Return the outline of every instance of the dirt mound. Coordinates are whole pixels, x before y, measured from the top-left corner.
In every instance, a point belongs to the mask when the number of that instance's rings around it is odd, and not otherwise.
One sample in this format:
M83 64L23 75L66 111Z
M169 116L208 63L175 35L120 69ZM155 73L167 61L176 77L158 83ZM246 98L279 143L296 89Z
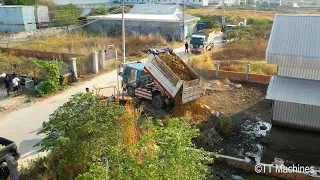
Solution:
M208 120L208 119L211 115L212 114L210 108L204 104L203 103L202 104L200 99L197 99L197 100L181 105L181 103L174 103L176 104L174 108L172 109L171 110L172 115L176 117L186 116L190 117L193 121L194 123L198 123L203 122ZM175 99L176 101L176 98Z
M161 53L162 54L158 54L158 56L179 78L183 80L188 81L192 80L192 76L190 74L186 65L181 62L182 60L176 55L175 54Z

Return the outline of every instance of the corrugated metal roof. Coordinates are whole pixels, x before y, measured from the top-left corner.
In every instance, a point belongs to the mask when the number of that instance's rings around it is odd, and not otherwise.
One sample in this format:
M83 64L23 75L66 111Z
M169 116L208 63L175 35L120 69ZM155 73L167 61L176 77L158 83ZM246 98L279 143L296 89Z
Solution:
M180 19L176 16L173 14L164 14L160 15L156 14L131 14L127 13L123 15L125 20L139 21L152 21L171 22L180 22ZM106 20L121 20L122 18L122 14L110 14L112 15L94 16L89 16L88 19L97 20L95 19Z
M292 66L310 68L320 68L320 26L320 15L285 15L277 14L275 17L270 37L266 54L266 59L267 63L271 64L275 64L287 66Z
M198 17L193 16L186 14L185 15L184 20L185 22L194 21L198 21L201 19ZM182 22L183 20L183 13L178 13L176 14L175 14Z
M288 102L303 104L316 106L320 106L320 81L303 79L286 77L282 76L272 76L269 85L267 92L266 99L281 101Z
M134 5L132 9L130 11L131 14L173 14L181 12L177 5L170 5L152 4L136 4L138 5Z
M124 14L124 20L141 21L150 21L169 22L182 22L182 14L180 17L180 14L134 14L128 13ZM122 18L122 14L110 14L112 15L94 16L89 16L88 19L94 20L98 19L105 20L121 20ZM185 14L185 22L193 21L197 21L201 19L200 18L192 16Z

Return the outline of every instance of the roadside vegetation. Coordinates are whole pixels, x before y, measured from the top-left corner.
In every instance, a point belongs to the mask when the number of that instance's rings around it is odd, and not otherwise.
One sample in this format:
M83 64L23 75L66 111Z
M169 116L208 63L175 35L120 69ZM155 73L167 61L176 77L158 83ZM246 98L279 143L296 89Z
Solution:
M49 121L43 123L43 129L38 133L47 135L38 145L42 151L49 151L48 155L35 161L27 168L22 169L21 179L90 179L204 179L207 174L208 168L207 164L213 163L213 159L207 156L200 151L187 149L196 147L191 140L199 135L199 130L190 127L187 118L174 118L169 120L166 127L159 121L148 119L141 120L140 111L134 110L130 106L125 107L115 103L104 104L99 102L100 97L87 93L85 94L76 94L66 103L55 111L50 117ZM108 161L107 167L103 162L103 159Z
M92 9L92 11L90 13L91 16L101 15L114 14L122 13L122 7L120 6L104 7L103 6L98 8ZM129 12L131 8L130 8L126 6L124 8L124 12L127 13Z
M251 10L225 10L226 19L229 19L229 21L234 23L240 21L244 19L255 18L264 18L273 20L275 14L301 14L301 11L290 11L286 10L274 11L263 11L255 10L257 11ZM204 16L221 16L222 9L209 9L197 8L193 8L191 9L186 9L186 13L191 15L195 15L200 14ZM302 12L305 14L317 14L319 13L315 10L316 11L306 12Z
M109 45L114 44L118 51L118 55L121 56L121 52L122 42L120 36L107 36L106 34L102 33L80 32L82 33L76 33L73 35L60 36L39 40L18 45L16 48L27 49L56 52L67 53L72 53L77 54L88 55L92 52L104 49ZM152 34L146 36L134 34L126 37L126 56L128 60L133 59L137 60L137 59L145 57L149 48L154 48L171 47L182 43L175 41L168 41L160 35L150 35Z
M0 72L11 73L13 74L14 72L21 75L25 75L29 76L34 77L37 72L36 73L35 67L36 69L36 64L33 62L37 59L35 58L21 56L19 57L15 56L5 53L0 52L0 60L1 58L0 65ZM19 65L15 67L15 65Z
M193 64L196 69L201 69L206 68L215 69L215 64L220 60L220 70L242 72L246 72L247 64L251 64L250 71L252 73L271 75L276 73L276 65L270 65L265 63L265 56L269 38L271 31L273 21L269 19L261 18L254 19L250 18L247 22L249 26L237 26L225 32L228 36L229 42L222 47L223 48L216 49L212 52L209 51L202 55L193 57Z

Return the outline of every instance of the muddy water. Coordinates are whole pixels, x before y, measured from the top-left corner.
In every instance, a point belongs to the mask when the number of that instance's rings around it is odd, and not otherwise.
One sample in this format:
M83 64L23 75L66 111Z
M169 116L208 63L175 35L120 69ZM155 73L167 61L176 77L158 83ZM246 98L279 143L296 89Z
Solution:
M288 164L298 164L306 166L320 166L320 133L298 130L286 128L275 126L273 126L269 134L266 139L267 139L262 157L262 162L266 162L268 163L273 161L274 157L282 158Z

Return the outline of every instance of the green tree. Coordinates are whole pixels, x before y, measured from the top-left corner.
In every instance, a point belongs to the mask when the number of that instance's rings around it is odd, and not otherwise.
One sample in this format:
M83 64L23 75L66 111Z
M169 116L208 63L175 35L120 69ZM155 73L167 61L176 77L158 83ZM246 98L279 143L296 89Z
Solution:
M241 40L239 41L243 40L247 40L252 38L253 36L253 29L251 27L245 26L236 26L231 29L226 31L226 33L229 39L234 39L234 41Z
M72 4L67 4L69 5L58 5L51 11L50 12L50 17L52 18L52 22L53 20L55 26L62 26L79 25L80 23L79 17L81 13L81 12L80 8Z
M38 1L39 0L3 0L3 4L8 5L36 5Z
M38 144L42 151L50 151L46 161L47 171L40 174L43 177L51 175L50 179L78 179L76 180L111 179L204 179L207 169L206 163L210 163L213 161L200 151L192 151L187 148L196 148L192 142L192 138L198 136L199 130L191 128L188 124L186 119L171 119L167 127L165 127L159 122L156 123L150 120L145 120L140 129L137 123L139 116L135 111L128 107L127 108L115 103L104 104L99 102L100 97L90 94L76 94L66 103L55 111L50 117L49 121L43 123L43 129L39 132L47 136ZM107 172L100 160L102 156L107 157L109 161L110 168ZM125 141L130 138L134 141Z

